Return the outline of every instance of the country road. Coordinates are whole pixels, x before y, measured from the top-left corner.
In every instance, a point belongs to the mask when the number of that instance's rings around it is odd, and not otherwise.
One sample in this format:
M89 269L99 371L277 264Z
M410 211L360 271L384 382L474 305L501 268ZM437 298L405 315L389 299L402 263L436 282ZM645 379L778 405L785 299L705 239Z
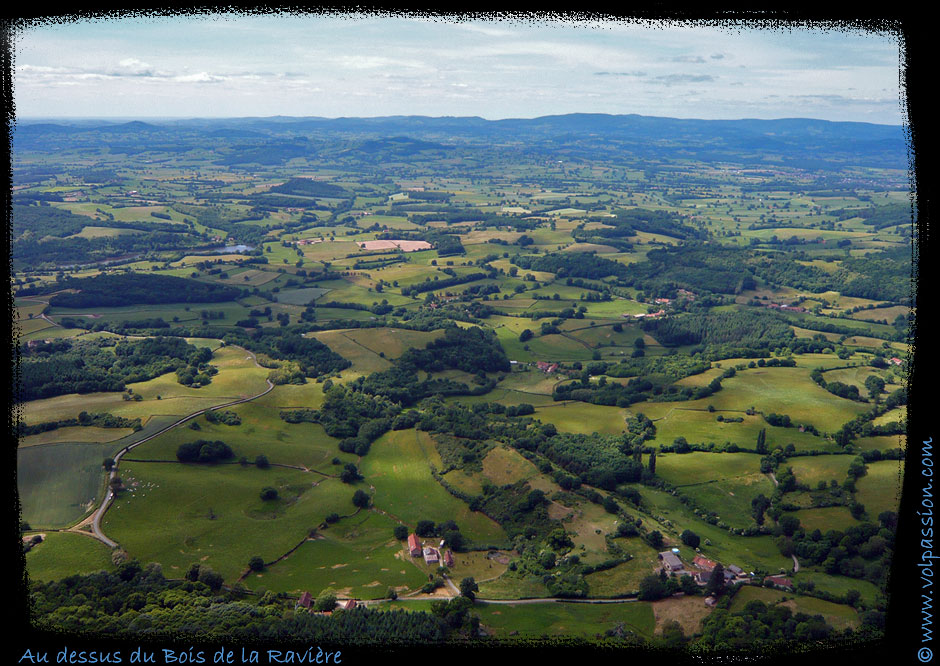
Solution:
M206 412L220 409L254 400L263 396L270 392L276 386L266 378L267 388L260 393L197 411L179 419L156 432L124 447L114 457L114 465L109 475L109 485L105 498L91 519L92 532L95 537L112 548L116 548L119 544L108 538L101 529L100 524L101 519L111 505L114 495L113 491L110 486L110 481L116 477L120 460L125 454L140 445ZM244 350L255 363L259 367L255 354L247 350ZM87 519L72 529L76 530L89 521Z

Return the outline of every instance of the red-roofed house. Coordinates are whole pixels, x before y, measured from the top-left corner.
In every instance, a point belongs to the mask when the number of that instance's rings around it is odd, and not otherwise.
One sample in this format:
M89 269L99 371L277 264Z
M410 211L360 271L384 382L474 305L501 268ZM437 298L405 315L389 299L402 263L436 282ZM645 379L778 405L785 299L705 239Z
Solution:
M312 595L308 591L304 591L301 596L298 602L298 605L308 609L310 608L312 599Z
M351 599L347 601L346 602L343 607L344 610L351 610L357 607L357 603L355 599Z
M782 576L768 576L764 581L769 581L774 585L778 587L783 587L787 589L792 589L793 586L791 580L787 578Z
M420 541L416 535L417 534L411 533L408 538L408 544L410 555L413 557L418 557L422 555L422 547Z
M715 568L716 564L715 562L701 555L696 555L693 559L693 563L696 567L705 571L710 572Z
M445 566L450 567L454 566L454 559L452 551L448 550L444 554L444 562Z

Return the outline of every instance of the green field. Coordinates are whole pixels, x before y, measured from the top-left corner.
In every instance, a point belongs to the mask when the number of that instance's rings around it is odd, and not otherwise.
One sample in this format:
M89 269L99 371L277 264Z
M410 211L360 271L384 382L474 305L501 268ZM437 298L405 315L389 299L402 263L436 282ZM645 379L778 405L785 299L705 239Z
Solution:
M361 469L375 489L373 500L375 506L413 529L419 520L431 520L435 522L454 520L466 538L485 544L503 543L507 537L501 527L483 514L470 511L466 504L452 496L431 476L430 465L441 470L442 464L432 441L425 433L409 430L389 432L374 442L368 455L363 458Z
M55 581L75 574L94 573L100 571L110 571L114 569L111 559L111 548L88 535L65 532L45 532L43 542L31 549L26 555L26 564L29 577L31 581Z
M81 518L103 499L105 480L102 461L112 454L113 447L107 444L81 443L76 444L66 443L21 448L17 450L17 481L23 519L36 528L59 528L67 526Z

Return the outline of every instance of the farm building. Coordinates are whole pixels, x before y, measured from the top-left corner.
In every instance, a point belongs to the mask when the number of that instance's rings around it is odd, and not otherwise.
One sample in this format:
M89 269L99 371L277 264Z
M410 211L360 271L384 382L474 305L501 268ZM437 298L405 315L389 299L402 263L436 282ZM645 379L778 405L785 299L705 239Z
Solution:
M417 557L422 555L422 547L420 541L416 535L417 534L411 533L408 538L408 544L410 555L413 557Z
M454 564L454 559L452 551L446 550L443 557L444 561L444 565L451 568Z
M745 572L741 568L734 565L727 565L726 570L737 578L745 577Z
M357 603L355 599L348 599L343 606L344 611L345 610L351 610L356 608L358 604Z
M787 578L782 576L768 576L765 581L770 581L774 586L778 587L782 587L788 589L792 589L793 585L791 580Z
M693 564L698 568L702 570L707 572L711 572L715 568L716 564L715 562L705 557L700 555L696 555L693 560Z
M429 564L439 563L440 559L440 554L438 550L432 547L425 547L423 550L423 556L426 563Z
M299 600L297 605L306 609L310 609L312 599L312 595L308 591L304 591L301 596Z
M684 570L684 566L677 554L670 551L666 551L659 553L659 559L662 560L664 568L668 571L676 572Z

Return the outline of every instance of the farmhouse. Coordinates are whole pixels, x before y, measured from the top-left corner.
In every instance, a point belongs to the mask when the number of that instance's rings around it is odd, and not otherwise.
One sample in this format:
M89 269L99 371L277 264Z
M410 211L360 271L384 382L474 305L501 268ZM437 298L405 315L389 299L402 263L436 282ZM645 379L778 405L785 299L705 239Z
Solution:
M440 559L440 554L438 550L432 547L425 547L423 550L423 556L426 564L430 564L439 563Z
M684 569L684 565L677 554L670 551L665 551L658 554L659 559L662 560L664 568L668 571L674 572L683 571Z
M540 370L548 374L555 372L558 368L558 363L550 363L542 361L538 361L535 366Z
M792 591L793 586L791 581L787 578L782 576L768 576L765 581L770 581L774 586L779 587L785 588Z
M422 547L420 541L416 535L417 534L411 533L408 538L408 544L410 555L413 557L417 557L422 555Z
M297 605L304 608L309 610L310 606L311 606L312 596L309 591L304 591L301 596L299 600Z
M345 610L351 610L356 608L358 604L357 603L355 599L348 599L343 606L344 611Z
M706 572L712 572L717 564L713 561L700 555L696 555L693 560L693 564L698 568Z
M454 559L453 554L451 550L447 550L444 554L444 565L448 567L454 567Z

